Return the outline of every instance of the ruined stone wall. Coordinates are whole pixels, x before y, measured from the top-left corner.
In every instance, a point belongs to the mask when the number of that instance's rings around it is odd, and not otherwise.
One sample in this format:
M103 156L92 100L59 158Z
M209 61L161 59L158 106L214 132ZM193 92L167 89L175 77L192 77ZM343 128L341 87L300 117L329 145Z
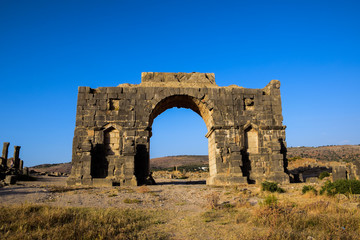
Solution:
M122 84L117 87L102 87L94 89L87 87L79 87L75 130L73 142L73 148L72 171L68 181L69 185L78 184L99 185L133 185L146 183L149 172L149 147L152 123L157 116L166 110L173 107L180 107L192 109L202 117L208 129L206 136L209 141L209 159L210 177L206 183L217 185L260 182L266 179L281 182L288 182L289 178L286 172L286 153L285 128L282 124L282 114L280 92L280 82L276 80L271 81L264 89L247 89L234 85L227 87L220 87L215 84L215 74L201 73L142 73L142 82L138 85Z

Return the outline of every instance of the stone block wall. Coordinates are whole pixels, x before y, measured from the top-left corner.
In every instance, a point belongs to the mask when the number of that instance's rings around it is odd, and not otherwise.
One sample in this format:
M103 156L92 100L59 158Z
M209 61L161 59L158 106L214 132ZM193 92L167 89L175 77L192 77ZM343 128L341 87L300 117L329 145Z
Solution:
M138 185L147 183L149 175L149 147L153 121L160 114L171 107L179 107L191 109L202 117L208 129L206 136L209 142L209 159L210 177L206 183L213 185L225 185L260 182L264 180L269 180L285 183L289 182L289 177L286 173L286 154L285 127L282 123L282 115L280 91L280 81L272 80L264 89L247 89L233 85L228 87L220 87L215 84L215 74L203 73L142 73L142 81L140 85L122 84L116 87L102 87L95 89L88 87L79 87L75 130L73 144L72 172L68 180L69 185L91 184L100 185Z

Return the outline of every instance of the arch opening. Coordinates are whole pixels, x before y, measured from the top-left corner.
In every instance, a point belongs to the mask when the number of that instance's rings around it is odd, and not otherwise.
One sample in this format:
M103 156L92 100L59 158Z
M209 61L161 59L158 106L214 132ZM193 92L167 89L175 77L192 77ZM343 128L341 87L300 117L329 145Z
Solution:
M167 110L158 116L153 123L152 130L153 134L151 138L150 153L150 170L155 181L159 183L164 184L171 181L172 183L176 182L181 183L188 181L204 184L209 175L208 170L209 168L207 139L204 137L207 131L203 120L195 113L192 110L183 108L178 109L174 108Z
M198 99L187 95L173 95L162 100L154 107L149 117L149 126L150 136L152 136L152 129L154 121L159 115L170 109L175 108L190 109L192 111L184 113L181 109L180 113L187 115L186 118L191 118L192 112L196 113L201 117L205 124L206 128L201 134L204 138L206 134L213 125L213 122L211 114L213 112L209 110L205 103ZM150 153L150 142L151 138L149 138L148 149L149 153L147 157L146 162L138 163L145 157L140 157L136 158L135 163L136 166L148 166L148 170L150 171L150 156L152 156ZM209 171L209 161L203 161L204 155L206 156L206 152L201 156L199 161L204 162L204 166L201 170ZM167 154L170 155L184 155L189 153L186 149L182 149L184 150L178 151L174 154ZM185 131L180 132L179 135L183 134L182 132L186 132L184 128L188 129L188 127L184 126L183 123L178 123L182 126L179 127ZM177 138L176 133L170 133L167 135L171 135L168 141L171 141L171 138ZM188 160L191 161L188 157L184 156L181 160L185 162ZM191 136L195 132L188 132L187 138L191 138ZM171 109L170 114L179 114L179 112L175 113ZM210 149L207 145L208 151L209 156L210 154ZM182 141L186 141L186 137L183 138ZM202 175L206 178L207 173ZM144 156L139 150L139 155L141 154ZM201 183L205 183L205 181L200 181ZM188 155L199 155L197 154L191 154ZM174 163L175 167L178 164ZM200 131L195 131L198 133Z
M172 108L165 111L156 118L153 123L150 150L150 158L156 158L165 156L186 155L207 155L208 148L205 136L207 131L206 126L202 118L190 109L182 108Z

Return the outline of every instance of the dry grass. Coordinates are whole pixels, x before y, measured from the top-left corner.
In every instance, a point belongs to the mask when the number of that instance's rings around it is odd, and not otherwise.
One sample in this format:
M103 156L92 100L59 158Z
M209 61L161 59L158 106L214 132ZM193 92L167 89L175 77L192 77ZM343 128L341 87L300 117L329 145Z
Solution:
M232 188L206 188L209 192L199 190L199 196L207 200L197 204L200 208L194 208L193 203L184 199L176 198L173 203L173 207L167 208L156 207L155 211L145 210L136 210L84 208L65 208L42 206L20 206L0 207L0 239L227 239L246 239L250 240L261 239L314 239L318 240L335 239L359 239L360 233L360 199L356 195L331 197L324 195L316 195L311 190L303 194L302 189L306 184L293 184L284 186L286 193L271 193L260 191L260 187ZM113 188L104 190L104 195L118 194L119 202L126 203L126 208L136 208L146 205L146 199L151 197L152 192L149 187L134 187L132 191L125 188ZM122 194L129 191L130 195L122 196ZM312 185L319 190L320 185Z
M146 211L113 209L83 208L64 208L36 205L24 205L22 206L0 207L0 239L101 239L166 239L168 236L158 229L157 231L149 231L151 226L161 224L163 221L161 215L155 211Z
M316 239L358 239L360 224L360 213L355 209L346 209L335 203L324 201L319 201L308 204L296 205L287 203L261 207L252 212L251 224L263 226L267 229L266 239L305 239L310 236Z
M141 186L137 188L136 192L141 193L149 193L151 191L149 187L145 186Z
M55 193L61 193L73 191L82 190L89 190L94 188L92 187L81 187L65 186L52 186L48 187L44 187L50 192Z
M138 199L133 199L127 198L123 200L123 202L128 204L141 203L142 201Z
M207 202L206 207L210 209L214 209L218 208L219 204L220 196L218 192L212 192L207 195L206 194L206 198Z
M304 195L302 193L303 184L299 185L292 185L286 186L287 193L275 193L271 194L264 192L248 191L241 191L235 192L224 189L217 199L217 192L208 194L206 211L192 217L186 218L175 226L176 230L180 232L174 239L247 239L251 240L260 239L315 239L319 240L334 239L359 239L360 233L360 201L357 197L349 198L345 198L340 200L336 197L332 197L317 195L309 192ZM225 207L224 200L229 198L234 200L230 202L234 207ZM258 204L254 205L248 201L254 199L258 199Z
M266 204L253 206L244 204L238 205L232 208L223 208L219 207L215 209L209 210L196 216L187 219L176 226L179 231L186 229L186 233L175 239L245 239L253 240L258 239L315 239L319 240L334 239L359 239L360 231L360 214L358 208L344 207L333 198L321 197L320 196L315 199L307 199L305 204L300 201L292 202L284 198L278 200L277 204Z
M115 193L112 193L107 196L109 197L114 197L119 196Z

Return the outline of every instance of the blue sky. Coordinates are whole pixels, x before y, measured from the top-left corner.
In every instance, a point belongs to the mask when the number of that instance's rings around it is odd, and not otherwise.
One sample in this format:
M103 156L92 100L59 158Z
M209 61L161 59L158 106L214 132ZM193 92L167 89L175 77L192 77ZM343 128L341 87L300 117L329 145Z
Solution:
M141 72L214 72L219 86L235 84L249 88L263 88L271 79L279 79L281 83L284 123L287 127L287 142L289 146L314 146L336 144L360 144L360 102L359 98L360 80L360 1L209 1L135 1L78 1L0 0L0 112L0 144L5 141L11 141L10 156L14 145L22 146L20 155L27 166L46 163L71 161L72 138L75 125L77 86L116 86L121 83L140 83ZM151 157L184 154L207 154L206 128L202 119L191 110L171 108L156 118L153 125L153 136L151 140Z

